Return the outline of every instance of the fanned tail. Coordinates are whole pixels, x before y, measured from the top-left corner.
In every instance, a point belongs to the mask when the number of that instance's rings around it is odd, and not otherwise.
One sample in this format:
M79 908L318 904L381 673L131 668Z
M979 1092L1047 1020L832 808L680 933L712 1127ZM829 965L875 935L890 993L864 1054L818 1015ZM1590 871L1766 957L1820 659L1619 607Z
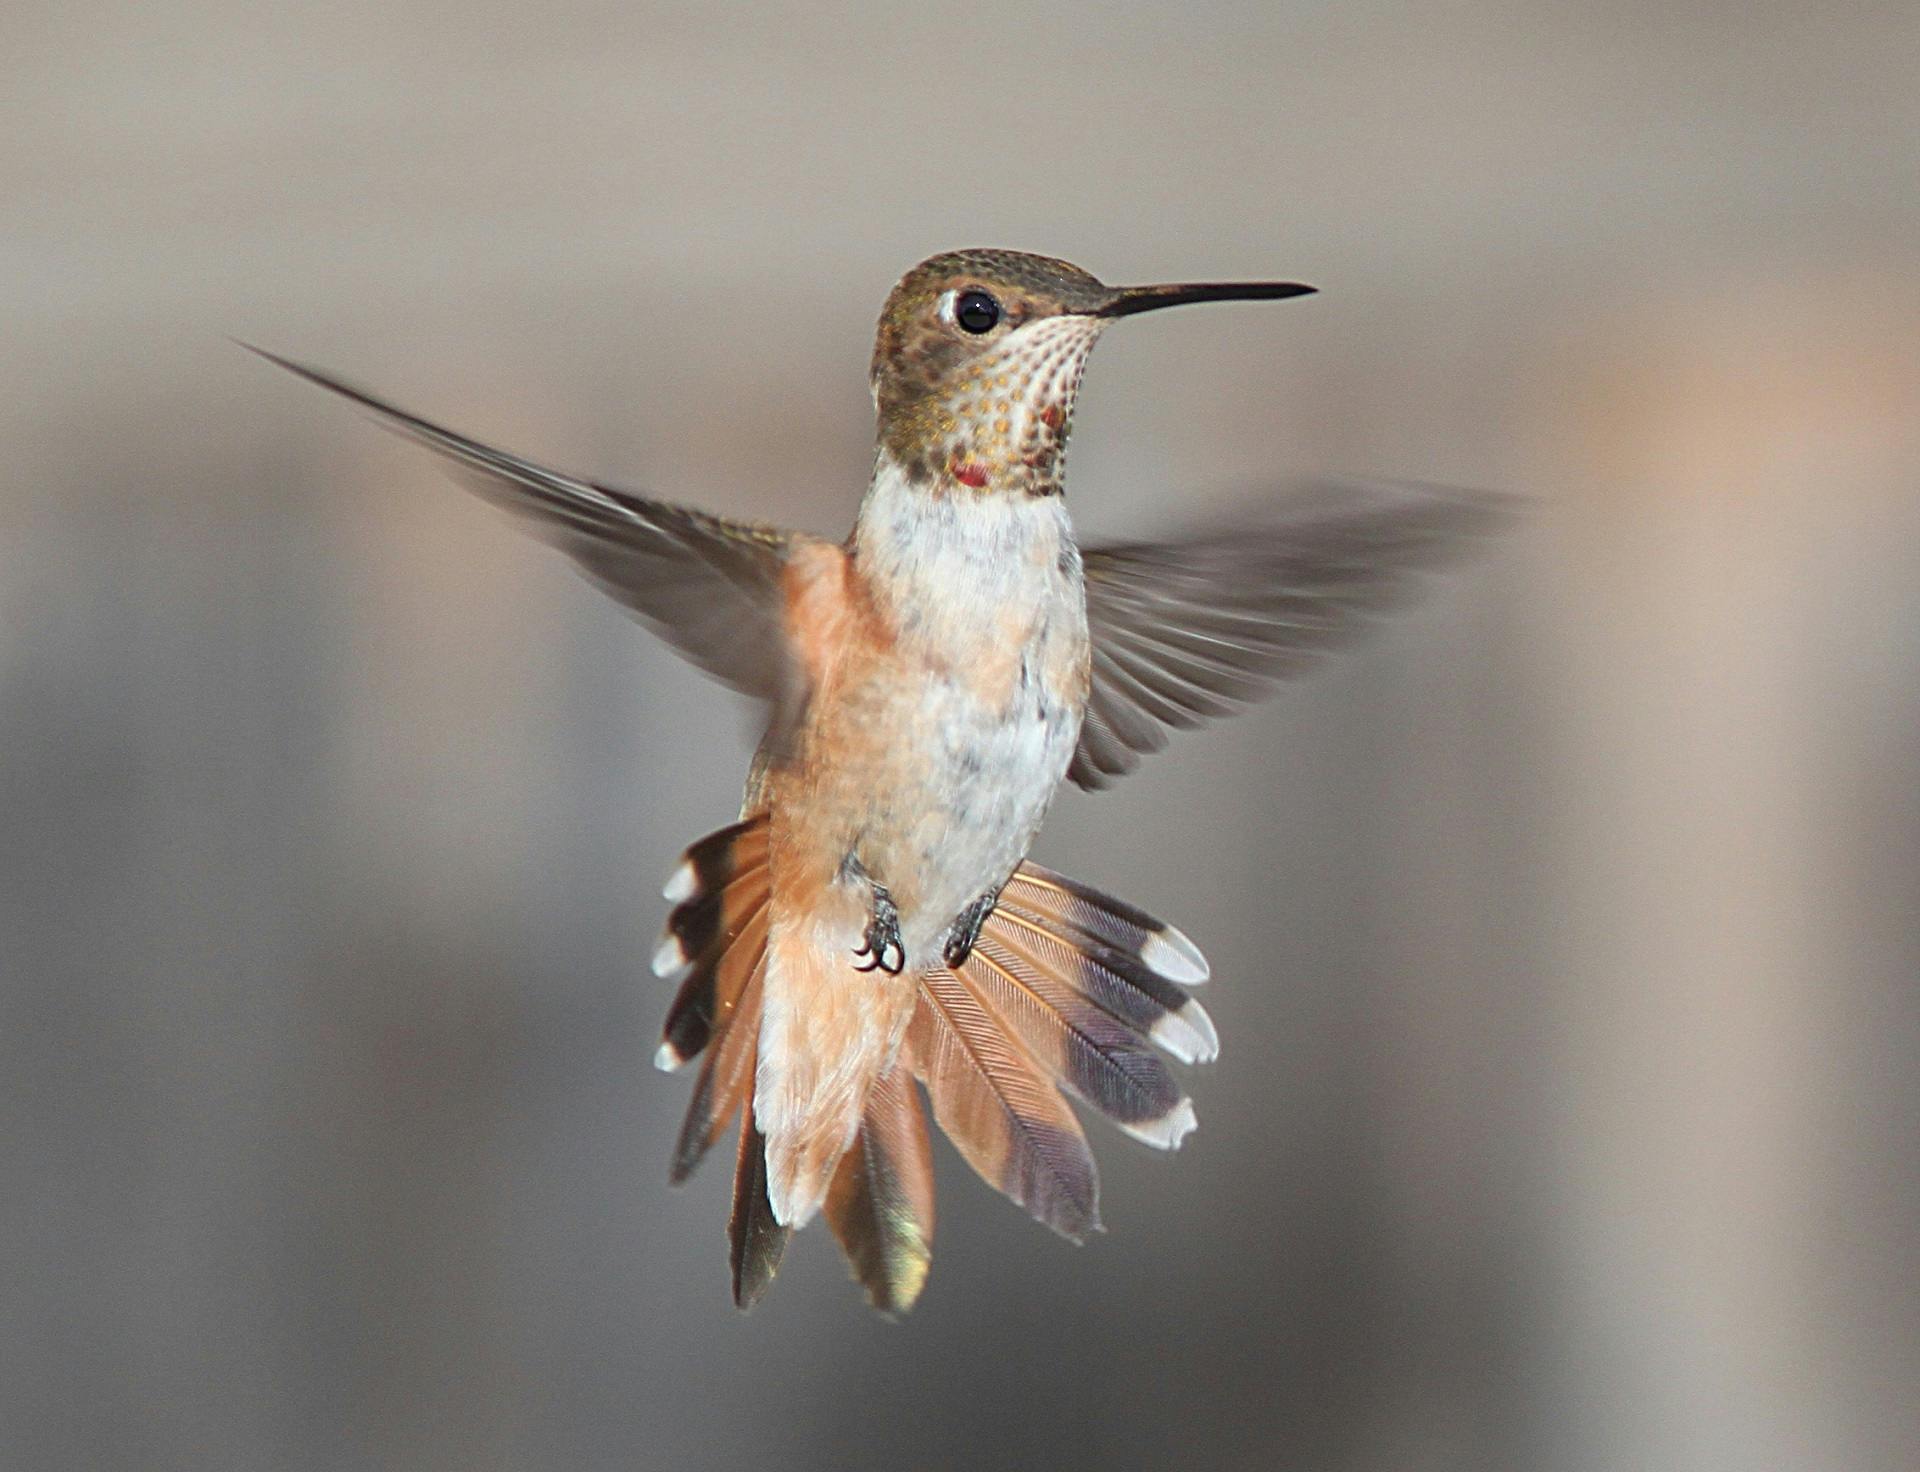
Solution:
M890 1316L905 1313L919 1297L930 1267L934 1217L934 1181L929 1138L914 1083L906 1067L898 1064L873 1084L853 1147L841 1159L831 1182L824 1213L872 1307Z
M1219 1049L1213 1024L1188 989L1208 979L1205 959L1184 935L1149 915L1038 865L1024 863L1004 887L966 962L918 977L899 1057L867 1084L849 1077L847 1132L811 1111L781 1127L799 1131L776 1162L763 1129L763 1025L770 983L768 844L764 814L722 830L692 845L666 891L676 903L654 967L684 975L666 1020L658 1062L670 1069L700 1057L701 1067L673 1157L672 1179L683 1182L737 1117L739 1139L729 1240L735 1302L749 1309L770 1286L791 1233L812 1210L794 1211L796 1183L816 1178L830 1225L871 1303L885 1314L905 1313L923 1291L931 1261L935 1198L928 1131L913 1080L924 1084L935 1118L976 1172L1055 1231L1077 1242L1099 1227L1097 1170L1085 1136L1063 1093L1083 1101L1143 1142L1174 1149L1194 1126L1194 1110L1160 1054L1185 1062L1210 1061ZM794 1047L793 1025L819 1026L854 1002L866 1028L882 1008L878 994L859 998L836 986L792 991L788 1028L773 1036Z
M1048 1226L1076 1241L1098 1227L1097 1174L1083 1134L1060 1094L1063 1088L1148 1144L1174 1149L1194 1126L1194 1112L1155 1047L1183 1061L1206 1061L1218 1054L1217 1036L1205 1012L1185 989L1208 977L1202 954L1181 932L1097 891L1029 862L1012 876L959 974L940 969L926 976L909 1036L913 1066L925 1084L941 1126L977 1173Z

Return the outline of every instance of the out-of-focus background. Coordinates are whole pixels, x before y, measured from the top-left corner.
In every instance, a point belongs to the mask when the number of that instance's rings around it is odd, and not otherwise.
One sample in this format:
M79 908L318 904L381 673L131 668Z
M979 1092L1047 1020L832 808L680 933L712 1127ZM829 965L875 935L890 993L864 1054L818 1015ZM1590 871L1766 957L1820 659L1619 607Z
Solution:
M1915 879L1920 821L1920 15L1913 5L1500 4L739 9L596 3L14 4L0 79L0 1463L23 1468L1901 1468L1920 1444ZM1310 682L1232 726L1186 737L1109 795L1062 797L1039 856L1176 920L1209 950L1224 1057L1192 1078L1203 1128L1172 1159L1100 1130L1108 1234L1073 1251L973 1180L944 1145L934 1278L906 1324L872 1318L822 1230L801 1237L763 1308L742 1320L726 1302L724 1166L672 1193L663 1166L688 1086L648 1066L665 992L647 973L664 873L685 841L731 818L751 740L744 713L418 453L229 344L228 333L326 364L458 425L560 464L731 512L842 530L868 470L868 336L884 292L914 259L965 243L1062 253L1113 280L1284 275L1322 286L1310 302L1176 312L1122 327L1097 352L1078 414L1069 503L1088 535L1145 534L1327 472L1507 487L1538 498L1529 526Z

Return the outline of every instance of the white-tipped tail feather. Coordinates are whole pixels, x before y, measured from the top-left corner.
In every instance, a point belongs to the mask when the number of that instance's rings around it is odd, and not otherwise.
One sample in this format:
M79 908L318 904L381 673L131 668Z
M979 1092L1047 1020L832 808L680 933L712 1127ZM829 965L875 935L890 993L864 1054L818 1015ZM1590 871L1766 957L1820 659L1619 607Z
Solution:
M1167 1150L1177 1150L1183 1141L1197 1126L1197 1118L1190 1099L1183 1097L1169 1112L1157 1120L1133 1124L1116 1121L1120 1129L1130 1136L1156 1148Z
M1202 1064L1214 1061L1219 1055L1218 1034L1208 1014L1196 1000L1189 999L1179 1009L1167 1012L1150 1026L1148 1036L1153 1042L1179 1061L1188 1064Z
M651 959L651 969L655 977L670 978L683 969L689 962L690 958L678 936L669 931L662 936Z
M662 890L662 897L672 904L680 904L692 897L699 889L699 879L697 871L692 861L684 858L669 877Z
M1210 969L1204 956L1195 944L1181 931L1164 923L1159 931L1148 933L1140 945L1141 961L1166 978L1184 986L1195 986L1205 983L1210 978Z

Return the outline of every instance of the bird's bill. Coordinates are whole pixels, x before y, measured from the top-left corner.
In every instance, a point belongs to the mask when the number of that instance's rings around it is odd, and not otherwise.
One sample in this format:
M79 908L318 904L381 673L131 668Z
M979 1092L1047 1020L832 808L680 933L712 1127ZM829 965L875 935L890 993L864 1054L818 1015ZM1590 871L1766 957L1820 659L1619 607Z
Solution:
M1208 283L1164 284L1118 288L1110 301L1097 309L1092 315L1114 318L1195 302L1274 300L1313 294L1318 288L1295 282L1245 282L1241 283Z

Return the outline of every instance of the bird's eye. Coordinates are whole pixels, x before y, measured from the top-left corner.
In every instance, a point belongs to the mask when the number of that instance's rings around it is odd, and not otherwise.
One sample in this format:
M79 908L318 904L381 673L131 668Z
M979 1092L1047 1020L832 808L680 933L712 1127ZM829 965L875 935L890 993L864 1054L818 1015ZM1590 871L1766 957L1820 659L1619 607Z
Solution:
M977 335L990 331L1001 319L1001 307L994 297L982 290L974 289L962 292L954 304L954 319L965 332Z

